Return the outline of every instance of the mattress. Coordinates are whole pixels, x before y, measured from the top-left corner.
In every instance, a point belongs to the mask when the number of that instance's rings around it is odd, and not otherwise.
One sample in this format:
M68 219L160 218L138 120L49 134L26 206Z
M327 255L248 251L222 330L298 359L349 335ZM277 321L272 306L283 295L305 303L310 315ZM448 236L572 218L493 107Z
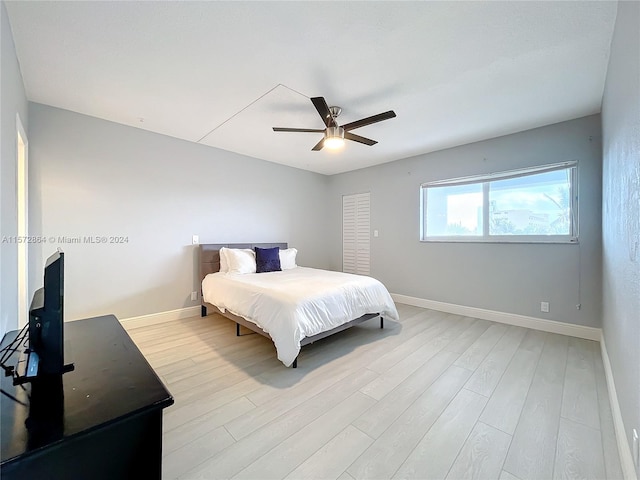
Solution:
M206 276L201 284L204 301L256 324L270 335L276 347L278 359L288 366L292 364L300 350L300 342L303 338L312 336L332 329L368 313L380 313L383 317L398 321L398 314L394 303L389 293L382 283L370 277L303 267L299 267L285 271L250 274L213 273Z

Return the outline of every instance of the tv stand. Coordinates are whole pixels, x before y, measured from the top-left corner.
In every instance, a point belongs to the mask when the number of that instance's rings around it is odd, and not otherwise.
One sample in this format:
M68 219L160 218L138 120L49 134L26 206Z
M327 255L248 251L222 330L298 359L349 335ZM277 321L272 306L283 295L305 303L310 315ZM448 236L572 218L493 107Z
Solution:
M162 454L162 410L172 404L174 400L114 315L64 323L64 331L76 369L63 375L41 375L25 386L13 385L11 377L2 376L0 382L3 392L16 398L17 402L6 395L0 395L1 419L1 479L45 478L50 479L160 479ZM14 339L18 331L7 333L2 342L2 346Z

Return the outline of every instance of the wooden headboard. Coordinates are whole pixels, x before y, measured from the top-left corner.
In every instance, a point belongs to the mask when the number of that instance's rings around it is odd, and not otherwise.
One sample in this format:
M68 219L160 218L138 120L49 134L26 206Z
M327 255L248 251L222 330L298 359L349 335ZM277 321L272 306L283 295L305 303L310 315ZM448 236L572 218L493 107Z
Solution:
M289 248L287 243L244 243L242 244L200 244L199 248L200 282L204 279L206 275L220 271L220 260L219 251L222 247L231 248L241 248L252 249L255 247L266 248L279 247L283 249Z

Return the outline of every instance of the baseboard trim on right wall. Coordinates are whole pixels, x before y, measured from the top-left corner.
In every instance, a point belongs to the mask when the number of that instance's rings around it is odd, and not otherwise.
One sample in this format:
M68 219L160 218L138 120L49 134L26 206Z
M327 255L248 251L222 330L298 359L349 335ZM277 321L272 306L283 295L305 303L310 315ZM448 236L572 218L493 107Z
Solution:
M634 465L631 449L628 442L620 409L615 384L611 366L605 343L604 336L601 336L600 343L602 356L607 386L618 449L623 475L626 480L636 480L638 479Z
M391 294L394 301L414 306L470 317L476 318L548 332L566 335L590 340L601 341L601 329L587 326L566 323L539 318L472 307L424 299L398 294Z

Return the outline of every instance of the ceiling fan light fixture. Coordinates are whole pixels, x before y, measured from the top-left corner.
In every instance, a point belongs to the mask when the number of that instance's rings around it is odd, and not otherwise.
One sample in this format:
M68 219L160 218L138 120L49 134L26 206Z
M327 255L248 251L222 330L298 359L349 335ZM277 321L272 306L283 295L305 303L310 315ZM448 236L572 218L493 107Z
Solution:
M338 149L344 146L344 129L339 126L334 127L327 127L325 131L325 135L324 146L330 149Z

